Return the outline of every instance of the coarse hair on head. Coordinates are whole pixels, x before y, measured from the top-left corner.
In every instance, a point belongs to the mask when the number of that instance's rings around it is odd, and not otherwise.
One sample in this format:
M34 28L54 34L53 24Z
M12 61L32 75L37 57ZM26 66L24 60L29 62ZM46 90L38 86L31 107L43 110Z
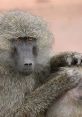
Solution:
M28 36L33 37L37 39L37 44L39 48L39 53L38 58L39 56L38 61L39 59L41 64L41 61L44 63L48 60L53 53L51 48L52 46L52 45L54 38L52 33L50 32L46 23L41 17L33 15L25 11L17 10L10 10L12 11L7 11L0 14L0 48L3 49L9 49L10 43L9 45L9 40L13 39L11 38L15 38L15 39L19 37L26 37Z

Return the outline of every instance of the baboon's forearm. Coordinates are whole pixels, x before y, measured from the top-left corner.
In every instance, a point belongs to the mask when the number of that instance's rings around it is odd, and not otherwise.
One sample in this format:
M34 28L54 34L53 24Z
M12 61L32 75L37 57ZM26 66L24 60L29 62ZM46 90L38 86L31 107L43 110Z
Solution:
M68 68L66 69L58 72L57 76L54 77L54 74L50 76L54 78L52 79L46 83L42 86L35 90L27 99L26 103L23 105L18 109L17 109L16 113L22 112L23 114L24 116L24 114L29 115L26 117L34 117L35 114L35 116L41 112L42 112L47 109L48 109L48 108L51 104L54 101L61 95L67 91L68 90L74 87L78 84L79 80L82 76L79 71L79 70L74 69L70 68ZM9 115L8 117L10 117ZM16 117L18 117L17 115Z
M51 72L53 72L58 71L60 67L70 66L75 65L73 66L79 65L77 66L82 66L81 62L82 64L82 53L72 52L63 52L54 56L50 59L50 64Z

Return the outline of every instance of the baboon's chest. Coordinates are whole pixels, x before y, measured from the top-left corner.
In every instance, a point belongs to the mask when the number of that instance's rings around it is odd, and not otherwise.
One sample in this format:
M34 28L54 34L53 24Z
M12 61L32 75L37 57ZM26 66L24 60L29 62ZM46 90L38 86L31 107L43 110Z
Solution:
M20 106L20 104L22 104L24 100L25 96L26 93L27 95L27 97L32 90L33 90L34 84L34 80L31 78L32 79L24 78L21 79L21 78L16 79L18 78L13 78L3 77L1 78L0 76L0 116L3 115L3 112L4 114L7 110L12 109L10 110L14 109L14 105Z

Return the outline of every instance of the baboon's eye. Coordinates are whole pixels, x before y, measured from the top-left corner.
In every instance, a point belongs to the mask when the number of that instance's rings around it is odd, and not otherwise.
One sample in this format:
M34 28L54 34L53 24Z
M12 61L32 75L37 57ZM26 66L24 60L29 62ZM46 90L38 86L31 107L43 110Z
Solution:
M37 47L35 45L33 48L33 55L36 56L37 56L38 52L37 51Z
M18 36L17 41L22 41L24 39L21 37L19 37Z
M33 40L32 37L28 37L28 41L32 41Z
M32 37L27 37L28 41L36 41L36 38Z

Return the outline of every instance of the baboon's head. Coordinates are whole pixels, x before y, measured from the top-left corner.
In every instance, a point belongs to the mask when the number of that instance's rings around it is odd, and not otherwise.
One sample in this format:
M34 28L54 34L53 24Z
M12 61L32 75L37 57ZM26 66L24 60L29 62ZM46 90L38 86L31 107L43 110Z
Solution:
M45 65L48 61L53 53L51 47L52 47L52 43L54 38L53 39L53 35L48 29L48 27L45 21L41 18L30 14L26 12L20 11L9 11L0 15L0 48L5 48L9 50L11 57L14 62L15 68L16 69L21 72L29 74L30 73L34 70L36 65L38 64L38 66L41 65Z
M15 66L15 70L16 69L20 72L27 74L30 74L33 70L34 72L35 66L37 63L38 52L39 50L38 49L37 42L36 38L30 37L20 37L16 39L11 39L11 43L10 41L11 45L11 49L9 50L11 50L10 55L12 59Z

